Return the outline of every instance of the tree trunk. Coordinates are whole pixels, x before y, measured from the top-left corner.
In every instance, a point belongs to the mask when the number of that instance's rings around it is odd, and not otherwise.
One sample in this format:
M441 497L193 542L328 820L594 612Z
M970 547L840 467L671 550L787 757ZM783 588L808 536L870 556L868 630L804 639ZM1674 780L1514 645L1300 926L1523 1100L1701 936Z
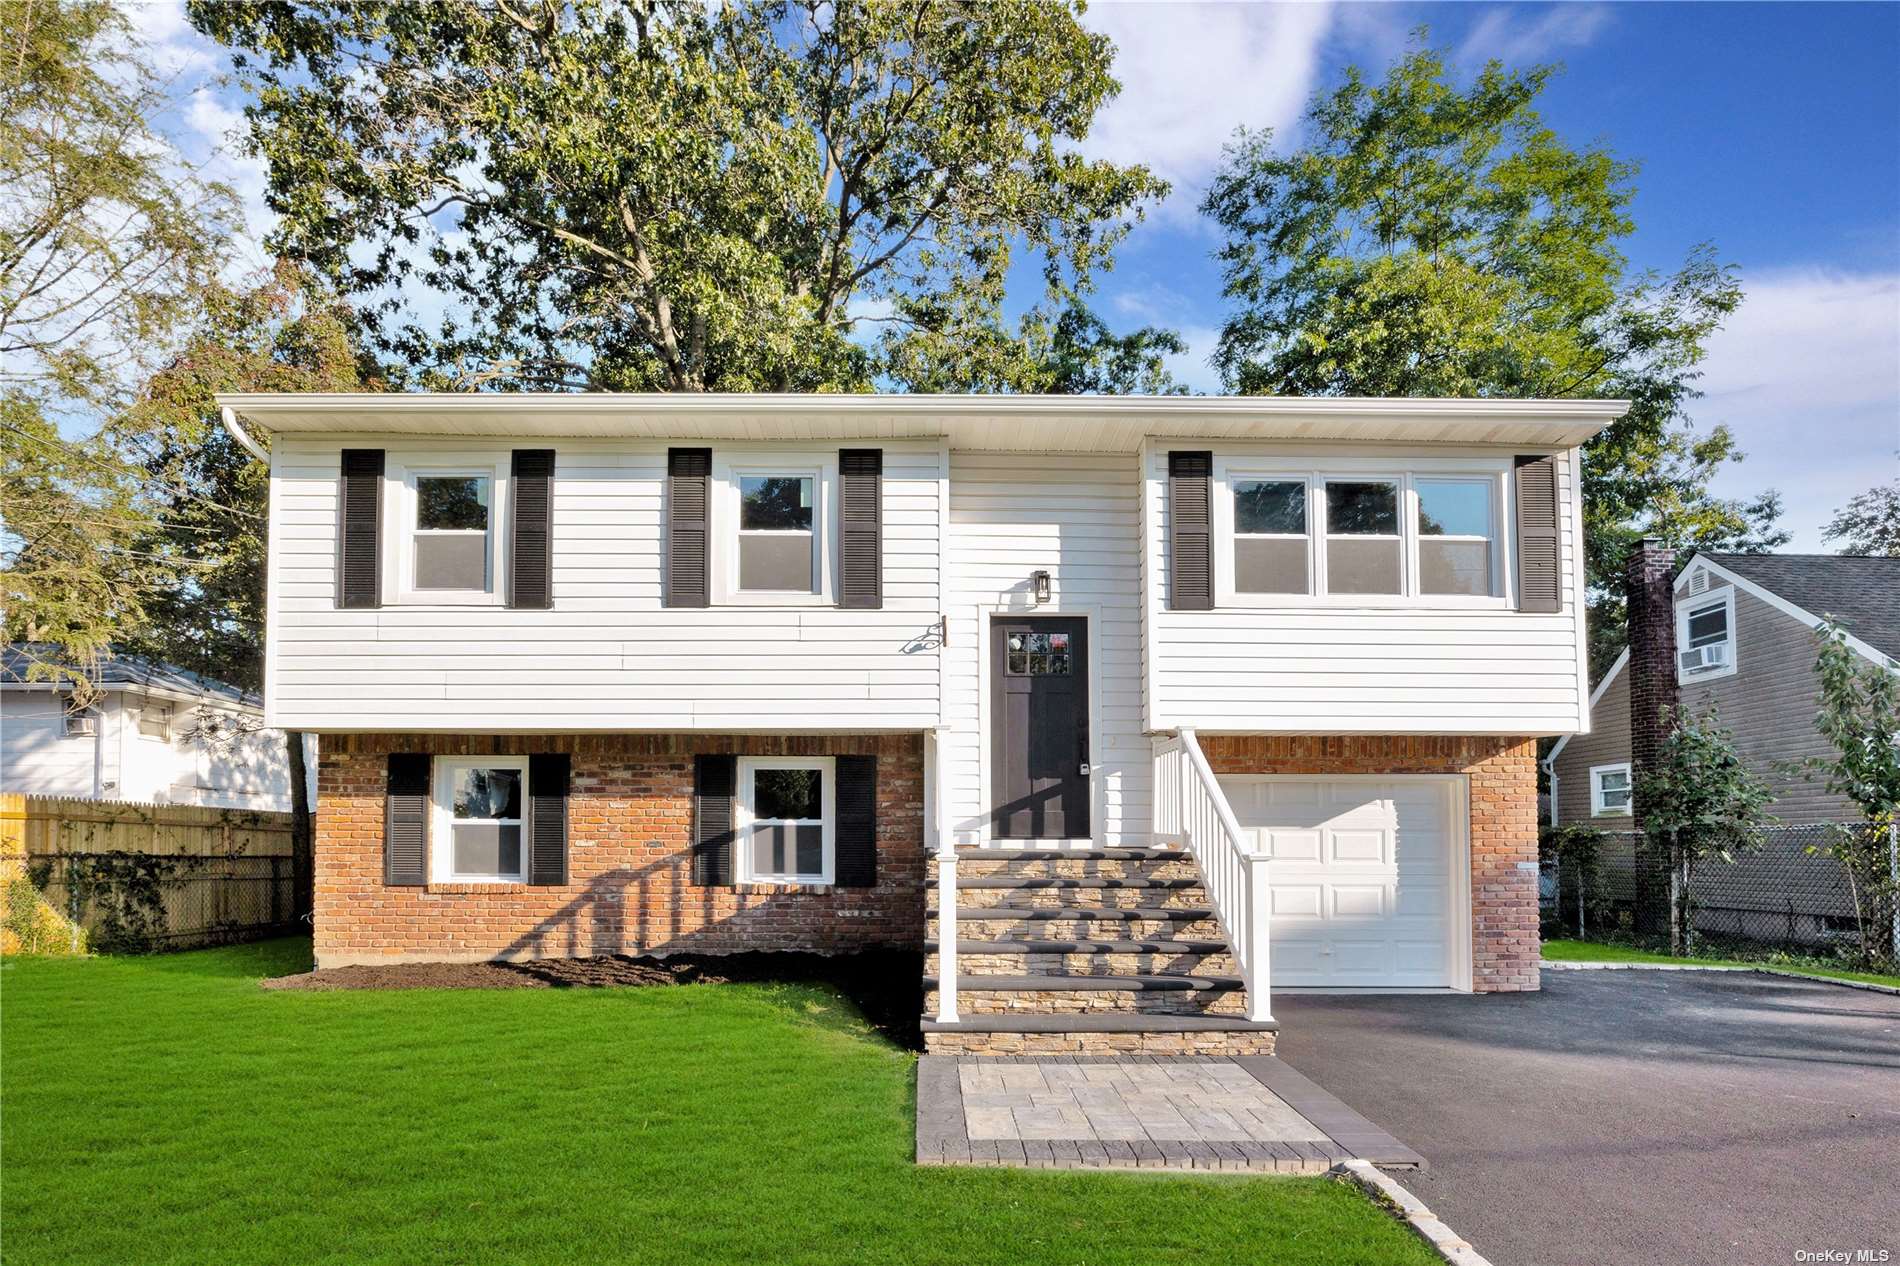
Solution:
M292 861L292 915L298 922L309 918L313 910L314 888L314 834L305 755L305 734L290 730L285 736L290 778L293 856Z

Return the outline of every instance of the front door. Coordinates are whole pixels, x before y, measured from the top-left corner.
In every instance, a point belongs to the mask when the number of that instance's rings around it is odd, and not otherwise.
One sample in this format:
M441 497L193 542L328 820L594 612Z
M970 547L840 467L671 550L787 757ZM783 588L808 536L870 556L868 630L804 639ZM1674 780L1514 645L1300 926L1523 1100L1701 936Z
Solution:
M1088 734L1087 627L1083 618L998 618L992 626L992 837L1015 840L1085 840L1090 838L1090 791Z

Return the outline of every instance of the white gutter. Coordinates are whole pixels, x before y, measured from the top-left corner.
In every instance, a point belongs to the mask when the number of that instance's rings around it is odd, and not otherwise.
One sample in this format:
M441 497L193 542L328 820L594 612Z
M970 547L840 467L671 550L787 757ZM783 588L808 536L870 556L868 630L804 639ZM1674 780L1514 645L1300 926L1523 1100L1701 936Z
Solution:
M244 431L238 422L233 409L229 405L220 407L220 417L223 426L236 442L260 462L268 466L270 460L268 452L258 445L255 440Z

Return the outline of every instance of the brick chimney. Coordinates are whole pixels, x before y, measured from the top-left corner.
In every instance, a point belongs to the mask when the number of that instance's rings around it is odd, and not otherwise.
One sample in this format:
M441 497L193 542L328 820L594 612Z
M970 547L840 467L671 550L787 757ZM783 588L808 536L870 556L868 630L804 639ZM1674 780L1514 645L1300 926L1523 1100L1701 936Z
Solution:
M1637 826L1644 820L1646 807L1640 789L1644 773L1654 765L1680 699L1676 667L1676 628L1673 587L1675 552L1656 538L1646 536L1631 554L1626 571L1626 587L1632 778L1637 788L1631 801ZM1654 935L1668 930L1669 858L1639 842L1636 851L1637 868L1635 912L1637 931Z

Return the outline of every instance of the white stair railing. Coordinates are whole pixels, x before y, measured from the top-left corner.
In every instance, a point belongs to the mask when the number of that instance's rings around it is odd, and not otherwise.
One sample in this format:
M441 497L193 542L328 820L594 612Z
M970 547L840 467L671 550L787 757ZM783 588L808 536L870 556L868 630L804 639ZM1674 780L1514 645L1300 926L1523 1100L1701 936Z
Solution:
M1175 735L1155 740L1154 836L1157 842L1182 846L1195 862L1244 981L1247 1019L1270 1022L1270 895L1267 858L1252 852L1192 730L1184 728Z
M936 1019L942 1022L958 1021L958 962L957 863L954 834L949 827L947 799L946 762L940 737L935 730L925 734L925 758L930 780L929 820L938 872L937 899L938 979L937 984L938 1001Z

